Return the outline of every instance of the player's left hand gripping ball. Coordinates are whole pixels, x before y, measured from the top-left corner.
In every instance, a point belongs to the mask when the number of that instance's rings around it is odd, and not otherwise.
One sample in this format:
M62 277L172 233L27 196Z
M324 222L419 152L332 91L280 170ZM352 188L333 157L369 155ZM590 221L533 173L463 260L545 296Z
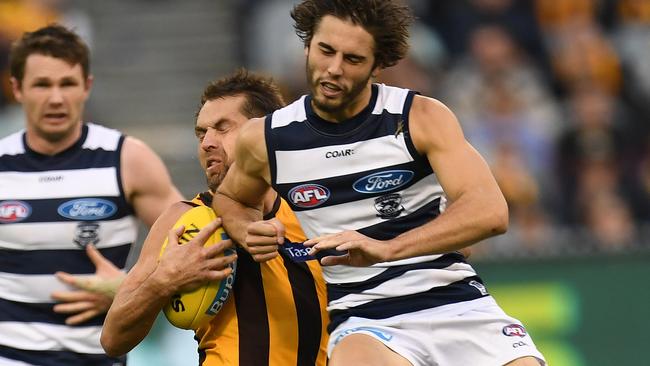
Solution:
M232 291L235 278L236 266L236 261L229 265L232 270L231 274L222 280L210 282L192 291L174 294L168 303L164 306L163 311L166 317L172 325L184 329L195 329L208 322L216 315L223 306ZM182 215L174 225L175 228L183 225L186 229L179 239L179 244L184 244L191 240L201 229L216 218L214 211L210 207L200 206L191 209ZM209 247L229 238L222 228L218 228L215 232L206 242L204 246ZM226 249L222 255L232 255L235 249ZM167 246L168 240L166 238L160 253L161 257Z

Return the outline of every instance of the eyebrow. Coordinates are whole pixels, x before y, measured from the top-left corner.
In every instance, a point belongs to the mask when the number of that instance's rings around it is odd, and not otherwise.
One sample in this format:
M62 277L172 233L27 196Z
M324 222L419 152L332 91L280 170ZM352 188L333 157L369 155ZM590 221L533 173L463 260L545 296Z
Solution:
M326 48L330 50L334 51L334 48L330 46L330 45L323 42L319 42L318 45L319 46L323 48Z
M366 57L353 53L343 53L344 57L353 57L358 59L361 61L366 59ZM322 42L318 42L318 46L326 49L331 51L335 51L337 50L330 45L321 41Z
M222 117L213 122L209 123L207 127L203 127L195 125L195 131L200 132L207 131L208 128L216 128L216 126L222 123L228 122L232 122L235 123L235 121L229 118L225 117Z
M34 84L35 83L40 83L44 82L51 83L56 83L57 81L50 78L46 76L41 76L33 79ZM65 82L67 83L72 82L76 83L80 81L76 78L72 76L67 76L62 78L57 82Z

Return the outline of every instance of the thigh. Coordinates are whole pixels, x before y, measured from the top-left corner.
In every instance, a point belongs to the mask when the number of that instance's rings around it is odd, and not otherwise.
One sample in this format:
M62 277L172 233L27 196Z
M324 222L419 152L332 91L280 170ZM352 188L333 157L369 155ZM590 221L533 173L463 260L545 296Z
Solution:
M530 356L526 357L523 357L515 360L506 364L505 366L544 366L545 364L544 362L534 357Z
M352 365L359 366L413 366L408 360L398 354L376 339L368 335L362 334L350 334L341 340L333 349L328 366Z

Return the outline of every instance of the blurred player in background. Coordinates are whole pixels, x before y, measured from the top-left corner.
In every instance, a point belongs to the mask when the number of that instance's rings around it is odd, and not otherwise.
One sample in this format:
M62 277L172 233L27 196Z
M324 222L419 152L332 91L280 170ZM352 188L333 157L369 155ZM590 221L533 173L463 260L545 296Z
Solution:
M150 232L138 261L123 283L107 316L101 342L108 353L115 356L122 355L134 348L149 332L159 312L174 293L194 288L209 281L222 279L230 272L223 269L234 257L219 257L211 259L223 250L225 243L207 248L203 248L198 237L183 246L170 245L158 263L158 256L166 235L183 213L198 205L211 206L213 194L234 162L234 143L239 129L251 118L263 116L285 105L276 86L271 81L241 70L234 74L209 84L203 93L195 127L198 144L199 161L205 172L209 190L199 194L191 201L177 202L160 217ZM233 292L222 309L210 323L195 329L199 347L199 361L202 366L243 365L325 365L327 337L325 329L327 323L325 286L318 263L314 261L294 262L288 251L270 261L258 264L245 250L237 249L237 274ZM282 221L287 239L294 242L305 240L304 236L292 212L273 190L261 192L266 219ZM173 232L170 237L175 240L180 232Z
M76 34L61 26L51 25L23 35L12 47L10 56L11 82L15 98L22 104L25 116L25 129L0 140L0 284L0 365L124 365L126 359L106 357L99 341L103 321L123 272L128 253L136 239L138 218L150 226L164 209L181 198L160 158L144 143L115 130L82 121L84 108L93 80L89 72L89 49Z
M214 206L231 238L245 246L258 262L278 257L278 245L283 243L282 229L262 218L260 194L272 187L290 204L309 239L304 245L312 246L311 254L322 255L323 273L327 282L330 320L329 365L544 365L543 357L520 322L504 313L489 294L481 279L458 251L488 237L506 232L509 209L484 159L468 144L454 115L441 103L408 90L371 82L382 69L396 64L408 50L408 28L412 20L411 10L399 0L303 0L291 12L298 36L304 41L309 94L264 119L251 120L240 132L236 147L236 165L232 166L215 196Z

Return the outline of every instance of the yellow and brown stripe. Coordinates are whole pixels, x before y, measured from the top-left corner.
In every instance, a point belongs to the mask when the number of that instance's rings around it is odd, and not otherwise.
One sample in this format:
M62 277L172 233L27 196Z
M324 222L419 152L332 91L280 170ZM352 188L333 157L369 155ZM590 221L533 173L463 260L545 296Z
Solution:
M217 316L208 324L196 330L196 337L199 343L200 365L205 366L251 366L263 365L280 366L295 365L300 366L313 365L324 366L326 362L327 331L326 290L319 265L315 262L296 263L282 256L263 263L256 263L244 249L238 249L237 272L233 294ZM304 236L295 217L285 202L279 201L272 213L286 225L286 237L292 241L304 241ZM197 196L192 202L196 204L210 205L212 195L203 193Z

